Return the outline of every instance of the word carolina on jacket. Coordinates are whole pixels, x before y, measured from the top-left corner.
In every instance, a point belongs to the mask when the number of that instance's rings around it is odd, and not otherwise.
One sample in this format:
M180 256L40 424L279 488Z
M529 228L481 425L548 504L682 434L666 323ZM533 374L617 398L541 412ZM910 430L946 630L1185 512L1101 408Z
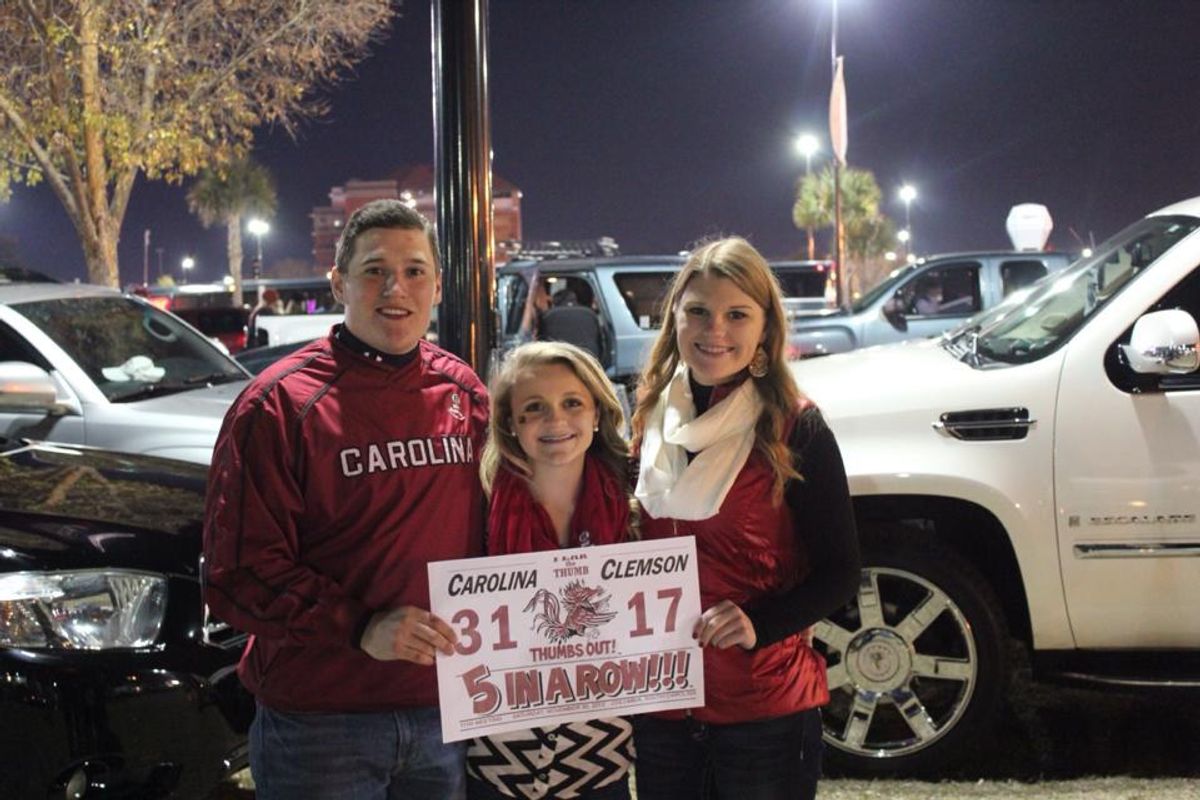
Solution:
M372 443L362 448L356 447L346 448L338 452L343 476L350 477L390 470L418 468L436 465L474 463L473 443L467 435L448 435L434 438L430 437L394 440L381 444Z

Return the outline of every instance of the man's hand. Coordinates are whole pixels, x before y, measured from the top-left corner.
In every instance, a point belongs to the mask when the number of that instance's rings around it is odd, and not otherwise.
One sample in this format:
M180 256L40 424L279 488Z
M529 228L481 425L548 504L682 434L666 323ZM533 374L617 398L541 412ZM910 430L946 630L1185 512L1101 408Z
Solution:
M748 650L754 647L757 641L757 636L752 623L740 607L728 600L724 600L703 612L693 631L693 635L702 647L713 645L723 650L736 645Z
M373 658L380 660L405 660L424 665L433 665L437 651L450 655L457 640L456 632L444 621L426 610L411 606L404 606L392 610L376 612L368 623L361 640L361 649Z

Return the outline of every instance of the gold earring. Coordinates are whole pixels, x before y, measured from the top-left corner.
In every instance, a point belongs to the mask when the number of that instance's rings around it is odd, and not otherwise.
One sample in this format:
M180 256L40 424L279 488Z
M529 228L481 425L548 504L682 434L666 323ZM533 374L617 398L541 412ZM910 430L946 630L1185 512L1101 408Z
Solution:
M748 369L750 375L755 378L761 378L767 375L769 367L769 358L764 348L760 344L757 348L749 364Z

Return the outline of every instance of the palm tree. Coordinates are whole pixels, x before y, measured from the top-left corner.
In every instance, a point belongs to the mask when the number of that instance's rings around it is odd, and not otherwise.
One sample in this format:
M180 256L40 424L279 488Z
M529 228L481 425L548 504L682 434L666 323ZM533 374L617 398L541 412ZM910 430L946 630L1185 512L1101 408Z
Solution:
M277 194L272 176L264 166L246 157L219 168L203 170L189 189L186 197L189 211L197 216L206 229L217 223L225 224L227 231L227 252L230 274L234 280L233 295L235 306L242 296L242 218L247 215L272 216L277 206Z
M843 226L845 233L846 252L843 257L846 285L860 291L868 288L866 279L873 276L857 274L867 261L880 255L888 248L895 235L895 224L880 211L882 193L872 171L847 167L842 170L841 181ZM793 211L794 224L801 229L833 227L834 223L834 179L832 167L827 165L822 171L805 176L798 184Z
M813 258L814 248L814 229L833 226L832 177L828 183L822 180L821 174L806 173L797 183L796 198L793 210L793 220L796 227L806 231L809 258Z

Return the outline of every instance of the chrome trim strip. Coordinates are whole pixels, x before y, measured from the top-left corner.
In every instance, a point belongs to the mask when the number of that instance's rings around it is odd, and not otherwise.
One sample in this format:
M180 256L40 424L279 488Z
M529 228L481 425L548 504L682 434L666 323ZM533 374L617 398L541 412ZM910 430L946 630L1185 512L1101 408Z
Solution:
M1195 557L1200 556L1200 542L1143 542L1141 543L1080 543L1073 546L1075 558L1098 558Z
M1200 680L1171 678L1158 680L1153 678L1117 677L1075 672L1056 673L1062 677L1085 682L1109 685L1148 688L1154 687L1161 688L1200 688Z

